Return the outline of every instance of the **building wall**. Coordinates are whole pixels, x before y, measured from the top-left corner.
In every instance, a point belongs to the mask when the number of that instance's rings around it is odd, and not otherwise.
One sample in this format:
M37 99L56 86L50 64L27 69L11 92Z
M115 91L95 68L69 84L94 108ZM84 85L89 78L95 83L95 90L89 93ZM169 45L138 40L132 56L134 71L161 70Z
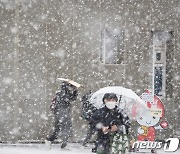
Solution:
M86 132L86 123L80 118L81 106L80 98L84 93L90 89L95 91L102 87L116 85L127 87L132 89L139 95L147 88L152 89L152 35L151 31L156 30L169 31L173 31L174 36L173 41L173 50L169 65L172 67L172 85L173 97L163 99L166 110L166 118L169 123L169 129L158 132L158 138L161 139L163 133L166 137L179 135L179 118L175 115L179 115L178 105L180 90L179 74L180 70L179 64L180 52L179 24L180 4L178 0L153 0L149 1L145 0L134 0L130 1L120 0L108 0L110 1L97 0L93 1L89 0L48 0L32 0L28 1L24 0L10 2L0 1L0 36L0 57L1 71L0 92L1 97L0 106L0 123L1 141L34 140L39 140L43 139L52 131L53 123L53 116L49 109L50 100L60 84L55 78L62 77L74 79L85 86L79 90L79 98L73 105L72 109L74 133L73 140L78 141L82 139ZM124 33L123 49L125 54L123 64L115 65L105 65L100 62L100 56L102 40L101 35L104 28L112 30L117 29L122 29Z

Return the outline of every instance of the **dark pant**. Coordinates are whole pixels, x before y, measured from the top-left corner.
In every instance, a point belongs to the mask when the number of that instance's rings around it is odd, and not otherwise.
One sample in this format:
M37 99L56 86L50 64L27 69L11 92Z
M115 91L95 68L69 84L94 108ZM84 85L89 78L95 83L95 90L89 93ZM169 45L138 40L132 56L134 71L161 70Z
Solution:
M110 135L108 134L103 134L102 130L101 132L100 130L98 133L96 144L97 150L97 154L110 154Z
M85 137L84 144L85 144L89 142L93 134L95 134L96 130L95 126L93 126L90 122L89 127L86 138Z
M71 131L72 125L70 114L70 110L68 109L61 109L63 110L58 110L55 114L55 121L54 130L53 134L49 137L48 136L47 140L52 141L53 141L59 137L59 136L62 137L63 142L67 142L72 133Z

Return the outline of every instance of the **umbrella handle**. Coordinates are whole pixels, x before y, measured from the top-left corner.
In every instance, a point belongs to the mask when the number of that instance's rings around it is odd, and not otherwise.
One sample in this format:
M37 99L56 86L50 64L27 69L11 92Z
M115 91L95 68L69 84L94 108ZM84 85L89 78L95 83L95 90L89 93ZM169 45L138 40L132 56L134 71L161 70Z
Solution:
M120 95L119 100L119 105L121 100L122 96L122 95Z

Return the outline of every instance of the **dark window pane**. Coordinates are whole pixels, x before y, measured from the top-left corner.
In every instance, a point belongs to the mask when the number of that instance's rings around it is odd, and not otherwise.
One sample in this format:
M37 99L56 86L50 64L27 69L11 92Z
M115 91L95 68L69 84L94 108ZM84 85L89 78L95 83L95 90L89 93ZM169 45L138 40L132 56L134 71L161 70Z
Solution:
M161 53L156 53L156 60L159 61L161 60Z
M155 67L155 71L154 82L154 93L158 96L162 96L162 77L163 71L162 67Z

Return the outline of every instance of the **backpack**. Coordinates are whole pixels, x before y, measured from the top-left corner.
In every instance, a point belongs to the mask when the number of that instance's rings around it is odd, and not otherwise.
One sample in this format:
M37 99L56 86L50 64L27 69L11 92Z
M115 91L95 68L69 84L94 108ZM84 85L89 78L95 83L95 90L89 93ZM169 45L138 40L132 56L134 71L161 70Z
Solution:
M55 112L57 105L57 95L59 95L60 91L57 91L54 97L52 98L50 106L50 110L53 112ZM59 99L59 98L58 97L58 99Z
M88 121L90 121L93 114L97 109L97 108L92 105L89 101L87 101L83 103L82 112L82 118Z
M89 121L90 121L93 114L97 109L97 108L90 103L89 100L91 96L91 94L87 94L83 96L82 99L83 104L82 107L82 112L81 117L86 120Z

